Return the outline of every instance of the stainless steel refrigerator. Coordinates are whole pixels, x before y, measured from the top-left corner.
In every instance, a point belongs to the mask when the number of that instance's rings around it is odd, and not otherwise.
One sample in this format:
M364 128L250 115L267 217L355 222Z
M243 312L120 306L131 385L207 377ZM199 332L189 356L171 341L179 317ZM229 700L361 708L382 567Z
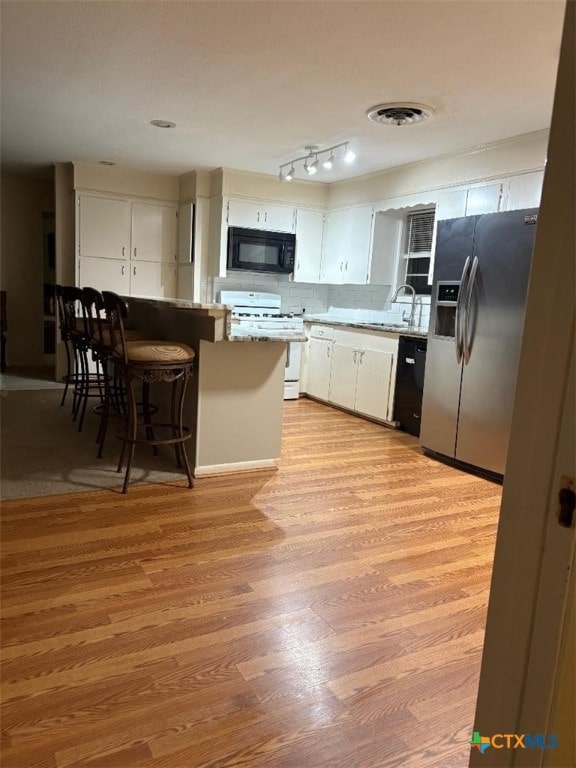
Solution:
M420 438L421 445L427 451L497 476L504 475L523 328L525 306L537 218L537 208L446 220L438 223Z

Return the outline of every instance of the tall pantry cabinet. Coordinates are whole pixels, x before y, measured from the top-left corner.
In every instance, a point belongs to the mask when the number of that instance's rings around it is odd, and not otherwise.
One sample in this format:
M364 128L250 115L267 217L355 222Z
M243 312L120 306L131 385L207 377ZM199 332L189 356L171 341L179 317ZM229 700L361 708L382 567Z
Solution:
M124 295L139 295L159 297L175 297L177 285L177 210L176 205L80 192L76 196L76 244L77 286L88 286L101 290L111 290Z

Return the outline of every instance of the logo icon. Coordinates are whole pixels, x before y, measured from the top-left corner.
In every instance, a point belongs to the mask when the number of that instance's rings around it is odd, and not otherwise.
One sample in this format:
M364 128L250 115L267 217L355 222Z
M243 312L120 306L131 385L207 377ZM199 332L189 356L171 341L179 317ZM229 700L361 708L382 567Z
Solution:
M481 736L478 731L474 731L472 740L468 742L471 746L471 748L477 748L482 755L487 748L491 746L490 737Z

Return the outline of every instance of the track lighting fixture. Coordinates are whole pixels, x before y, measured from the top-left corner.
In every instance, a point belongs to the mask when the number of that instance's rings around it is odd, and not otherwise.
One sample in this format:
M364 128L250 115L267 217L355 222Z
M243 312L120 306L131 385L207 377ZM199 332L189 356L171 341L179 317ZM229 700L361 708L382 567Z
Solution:
M319 149L319 147L313 145L305 147L306 154L280 165L279 172L279 177L280 181L290 181L294 178L295 172L295 164L302 162L304 171L311 176L317 173L321 162L323 168L329 170L334 166L335 160L334 152L342 149L343 154L342 159L347 163L353 162L355 158L354 152L350 150L348 142L343 142L324 149ZM321 161L321 156L326 156L325 159Z

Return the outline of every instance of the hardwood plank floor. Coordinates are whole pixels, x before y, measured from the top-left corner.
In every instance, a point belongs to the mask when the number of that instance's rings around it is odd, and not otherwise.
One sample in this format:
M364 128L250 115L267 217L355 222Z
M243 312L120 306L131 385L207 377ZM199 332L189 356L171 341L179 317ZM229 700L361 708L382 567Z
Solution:
M2 764L4 768L221 768L232 766L275 768L466 768L468 761L501 488L422 456L416 439L307 400L286 403L283 454L279 471L199 479L191 492L183 484L134 486L126 497L107 490L4 502L2 511L3 621L2 712Z

